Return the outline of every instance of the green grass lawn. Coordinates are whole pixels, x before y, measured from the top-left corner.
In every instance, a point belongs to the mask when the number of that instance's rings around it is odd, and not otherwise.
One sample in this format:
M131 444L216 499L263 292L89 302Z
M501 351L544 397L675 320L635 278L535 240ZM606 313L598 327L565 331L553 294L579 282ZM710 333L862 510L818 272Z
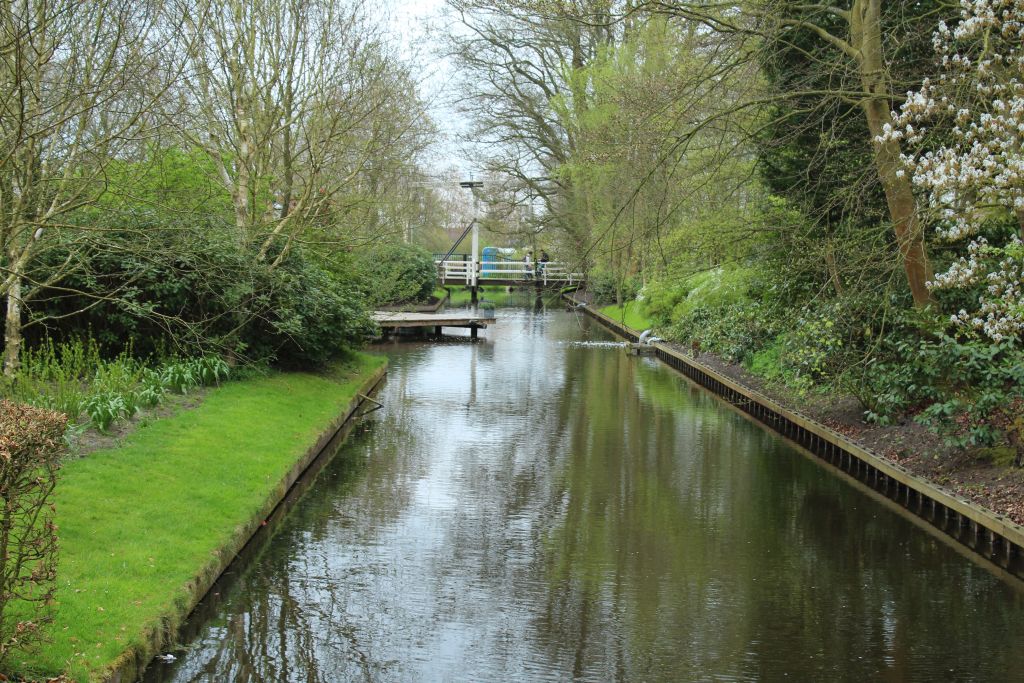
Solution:
M622 306L612 305L598 309L602 313L634 330L643 331L652 327L653 323L643 314L641 302L635 301L631 301Z
M472 294L469 288L465 286L456 286L454 285L449 287L451 294L451 298L448 304L454 306L470 304ZM478 295L494 300L499 297L505 295L507 287L499 285L480 285L478 289Z
M229 382L211 392L199 406L139 428L118 448L95 452L66 464L55 492L60 541L57 619L50 629L52 639L27 661L16 652L10 663L23 674L37 676L65 673L78 682L97 679L127 648L143 644L145 632L160 628L162 619L172 620L190 600L186 584L214 561L216 552L256 515L284 476L349 402L371 373L387 362L381 357L357 353L349 363L324 374L280 373L256 379Z

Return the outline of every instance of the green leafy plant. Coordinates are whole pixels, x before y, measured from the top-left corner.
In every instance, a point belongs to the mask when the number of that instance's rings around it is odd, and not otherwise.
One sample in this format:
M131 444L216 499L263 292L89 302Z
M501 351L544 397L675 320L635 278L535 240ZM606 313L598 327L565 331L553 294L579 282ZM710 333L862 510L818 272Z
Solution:
M610 270L604 269L599 269L590 273L587 283L587 290L591 295L594 303L601 305L615 304L620 294L623 302L634 300L640 290L640 282L636 277L620 276Z
M848 384L864 405L866 419L884 426L913 417L944 437L950 445L963 448L1011 447L1017 450L1017 460L1021 460L1021 412L1024 405L1024 350L1016 340L1008 339L997 343L973 333L963 336L947 334L945 321L910 314L896 318L896 326L880 342L863 371Z
M217 384L228 377L230 369L227 363L222 359L216 356L207 356L199 358L193 359L190 364L193 375L199 384L206 386Z
M170 391L180 394L185 394L191 388L198 384L193 368L189 362L176 362L165 365L161 371L161 379L163 383Z
M805 309L802 316L797 321L793 330L784 336L783 364L795 370L794 379L802 380L801 384L810 383L827 375L830 362L844 345L837 323L828 312L812 311Z
M84 408L95 428L102 432L106 432L115 421L123 416L129 417L128 407L122 395L110 393L100 393L89 396L84 403Z
M267 362L295 368L320 368L346 348L357 345L376 331L368 311L370 293L375 296L396 283L414 283L410 296L424 289L427 297L433 291L434 271L431 254L417 251L411 257L414 270L376 271L364 277L359 265L374 266L393 261L377 257L327 256L294 246L285 255L273 250L259 258L251 245L241 245L216 215L190 216L185 220L152 211L111 209L88 218L96 227L97 247L82 256L87 262L64 280L67 290L82 293L39 298L33 315L48 318L52 334L69 338L88 328L94 331L99 343L110 349L134 343L130 355L136 358L158 357L169 347L187 356L199 355L212 348L229 350L241 364ZM61 265L70 255L57 245L38 261L44 273ZM98 301L93 292L107 290L104 281L130 281L132 285ZM159 310L175 310L174 322L153 314ZM27 338L29 346L44 340ZM139 235L146 235L145 245L139 245Z
M147 407L153 407L159 403L167 392L167 388L159 371L151 369L147 369L144 374L139 388L137 392L138 398L140 405Z

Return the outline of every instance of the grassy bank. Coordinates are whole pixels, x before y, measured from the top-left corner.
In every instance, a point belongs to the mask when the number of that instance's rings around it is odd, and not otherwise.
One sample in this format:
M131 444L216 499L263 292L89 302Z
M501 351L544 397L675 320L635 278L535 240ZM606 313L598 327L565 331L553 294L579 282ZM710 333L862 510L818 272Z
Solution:
M451 296L449 304L454 306L465 305L471 303L472 292L467 286L450 286ZM478 295L484 298L490 298L493 300L505 294L508 289L502 285L480 285L478 291Z
M12 662L20 673L37 677L65 673L77 681L96 680L128 650L147 647L147 634L174 627L182 611L188 608L195 590L193 579L218 561L218 554L261 510L291 468L344 409L365 381L386 362L384 358L358 354L348 363L322 375L294 373L231 382L210 393L199 407L139 428L118 448L99 451L65 465L55 496L61 546L56 623L51 628L52 640L29 660L16 655Z
M599 309L600 312L617 321L635 330L642 331L652 327L651 321L647 318L643 312L641 302L635 301L630 301L621 306L613 305L604 307Z

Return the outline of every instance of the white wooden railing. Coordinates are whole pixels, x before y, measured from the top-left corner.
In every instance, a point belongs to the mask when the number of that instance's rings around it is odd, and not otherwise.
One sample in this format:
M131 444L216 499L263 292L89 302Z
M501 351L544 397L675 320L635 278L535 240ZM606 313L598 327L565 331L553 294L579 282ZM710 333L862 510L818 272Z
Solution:
M446 281L459 280L463 280L468 284L472 284L473 266L475 265L470 261L445 261L442 263L438 262L442 279Z
M537 263L533 262L528 263L515 261L484 261L479 263L478 282L484 284L490 279L530 282L575 284L584 280L582 273L572 272L565 264L558 262ZM468 286L473 284L474 261L446 261L437 263L441 277L446 281L464 281Z

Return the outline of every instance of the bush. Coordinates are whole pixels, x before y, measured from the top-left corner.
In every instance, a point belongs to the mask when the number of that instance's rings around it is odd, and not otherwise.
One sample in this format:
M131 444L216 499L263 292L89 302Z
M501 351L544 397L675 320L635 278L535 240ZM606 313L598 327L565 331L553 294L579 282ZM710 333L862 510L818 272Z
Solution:
M3 493L2 523L6 544L0 556L0 664L15 650L28 648L44 638L43 627L52 620L58 552L56 527L53 521L54 511L48 500L56 484L67 417L55 412L21 405L0 400L0 489Z
M792 370L792 377L801 388L805 388L815 381L824 378L837 366L836 357L844 347L841 329L834 311L813 310L809 308L805 308L793 329L783 335L783 352L781 358L784 369Z
M593 302L598 305L607 305L617 303L619 291L621 286L622 303L635 300L640 290L640 280L634 276L622 278L610 270L602 269L593 270L588 276L587 285L587 291L591 294Z
M664 278L649 282L642 291L644 310L655 324L662 325L668 325L672 323L674 310L687 296L690 290L685 279L678 279Z
M712 309L738 305L748 300L748 290L754 275L753 271L739 267L727 268L720 267L708 271L695 274L685 280L686 297L677 304L673 310L673 317L684 317L698 308Z
M352 269L333 275L301 249L295 248L278 265L271 267L278 254L270 253L264 261L234 238L236 228L210 217L180 223L142 212L105 215L104 230L99 231L95 251L84 256L80 267L63 281L67 289L85 293L71 296L65 291L42 293L32 311L36 320L48 319L47 324L34 327L63 340L74 339L85 329L92 330L102 348L121 348L131 343L136 357L162 356L170 347L187 355L206 355L212 350L250 362L277 362L294 367L316 367L347 347L358 344L374 331L365 296L352 283ZM54 267L69 255L57 247L41 261L41 268ZM41 344L44 339L27 337L28 344Z
M997 343L974 336L958 338L939 331L907 325L891 332L883 341L854 389L864 405L866 417L873 422L888 424L912 415L957 447L985 447L1007 445L1015 450L1018 466L1024 458L1024 423L1021 412L1024 401L1024 353L1018 341L1010 340Z
M41 291L32 312L33 320L48 319L46 324L33 327L58 340L72 340L88 329L102 348L119 349L134 342L134 352L140 357L163 353L169 346L191 354L218 342L224 334L245 320L234 313L251 302L257 282L252 260L232 237L234 226L212 218L191 217L186 221L169 220L144 212L110 212L102 216L93 250L80 256L79 267L70 272L62 283L68 291ZM58 245L41 258L39 278L59 265L69 254ZM32 337L32 328L25 329L28 345L42 341Z
M253 317L239 334L240 349L249 359L274 361L289 368L319 368L351 346L361 343L376 331L376 326L369 314L366 300L355 284L333 276L317 265L296 255L287 260L277 269L263 273L265 280L260 284L253 308L261 313Z
M718 354L730 362L740 362L746 360L773 338L777 329L775 321L765 313L765 307L758 302L748 301L733 304L719 308L699 307L690 312L667 329L668 337L684 342L697 343L702 350Z
M360 288L372 306L393 305L426 301L432 296L437 280L437 270L431 253L420 247L401 243L382 243L360 254L356 260L355 266Z
M783 362L783 343L781 335L768 345L757 351L750 357L747 366L750 371L769 380L786 380L787 372Z

